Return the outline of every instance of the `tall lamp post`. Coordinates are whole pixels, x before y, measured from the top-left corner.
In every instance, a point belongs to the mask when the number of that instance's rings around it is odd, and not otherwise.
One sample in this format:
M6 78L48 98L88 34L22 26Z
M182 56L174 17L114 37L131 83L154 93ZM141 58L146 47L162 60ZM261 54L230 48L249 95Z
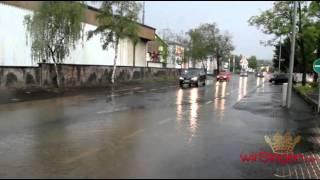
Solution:
M294 7L293 18L292 35L290 59L289 70L289 75L287 91L286 106L289 109L291 105L291 101L292 85L292 79L294 60L295 47L295 43L296 25L296 21L297 5L297 1L294 1Z
M143 5L142 16L142 24L145 24L145 1L143 1Z
M278 67L279 65L278 70L280 74L281 71L280 67L281 65L281 51L282 45L281 38L281 34L280 37L280 41L279 54L278 61L279 59L279 63Z

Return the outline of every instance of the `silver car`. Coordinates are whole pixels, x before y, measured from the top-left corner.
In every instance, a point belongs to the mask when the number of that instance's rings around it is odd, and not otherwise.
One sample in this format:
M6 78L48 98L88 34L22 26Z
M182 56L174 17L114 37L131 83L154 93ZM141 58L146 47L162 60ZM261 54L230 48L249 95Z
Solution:
M240 77L248 77L248 73L245 71L244 71L240 73Z

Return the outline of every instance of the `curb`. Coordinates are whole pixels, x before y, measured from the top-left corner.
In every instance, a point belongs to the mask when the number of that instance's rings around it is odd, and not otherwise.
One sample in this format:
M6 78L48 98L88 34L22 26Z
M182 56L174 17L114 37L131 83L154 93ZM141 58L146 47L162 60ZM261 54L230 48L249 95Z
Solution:
M294 92L298 94L304 101L310 105L311 105L312 108L315 113L317 110L318 105L317 101L316 101L308 96L302 93L294 86L293 87Z

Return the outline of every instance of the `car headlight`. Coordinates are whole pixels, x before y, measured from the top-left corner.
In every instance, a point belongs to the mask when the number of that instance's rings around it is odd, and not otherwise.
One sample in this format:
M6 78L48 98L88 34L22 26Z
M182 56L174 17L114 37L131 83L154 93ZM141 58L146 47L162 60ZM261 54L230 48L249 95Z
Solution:
M198 77L193 77L192 79L193 81L197 81L198 79Z
M178 78L181 80L184 80L184 78L182 77Z
M223 76L223 78L227 78L227 76Z

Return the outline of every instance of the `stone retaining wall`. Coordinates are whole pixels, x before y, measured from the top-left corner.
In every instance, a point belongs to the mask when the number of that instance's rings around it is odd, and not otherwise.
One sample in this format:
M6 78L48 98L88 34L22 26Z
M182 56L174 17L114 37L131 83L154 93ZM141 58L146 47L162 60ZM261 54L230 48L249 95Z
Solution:
M0 89L15 88L23 88L32 86L49 87L55 87L56 81L56 76L54 66L53 64L46 64L42 63L37 67L8 67L0 66ZM61 77L61 83L63 87L80 87L103 86L111 85L111 78L113 66L89 65L59 64L58 69ZM180 69L166 68L144 67L140 67L118 66L116 70L116 82L123 82L135 80L137 81L161 79L177 79L180 73Z

